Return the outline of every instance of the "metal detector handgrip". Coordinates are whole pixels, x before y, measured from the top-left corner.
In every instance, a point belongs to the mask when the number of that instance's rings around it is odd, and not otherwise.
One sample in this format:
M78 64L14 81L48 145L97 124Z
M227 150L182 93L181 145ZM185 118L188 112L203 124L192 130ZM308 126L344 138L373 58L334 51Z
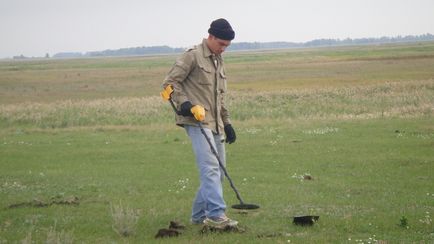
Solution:
M162 92L160 92L161 97L166 101L169 101L173 109L176 114L180 115L180 112L177 110L175 105L171 98L172 92L173 94L173 89L171 85L167 85Z
M172 97L173 89L172 85L167 85L162 92L160 92L161 97L166 101L169 101L174 111L177 115L181 115L181 112L177 110L175 105L171 98ZM194 118L198 121L203 121L205 118L205 110L203 106L198 105L194 105L191 109L191 112Z

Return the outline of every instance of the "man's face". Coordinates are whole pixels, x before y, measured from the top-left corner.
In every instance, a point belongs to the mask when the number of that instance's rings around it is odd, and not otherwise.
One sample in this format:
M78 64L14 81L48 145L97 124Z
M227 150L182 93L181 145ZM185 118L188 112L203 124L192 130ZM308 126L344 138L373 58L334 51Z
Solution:
M216 54L220 54L224 52L227 47L231 44L231 41L227 40L223 40L216 37L212 35L209 35L207 43L208 43L208 47L211 51L212 53Z

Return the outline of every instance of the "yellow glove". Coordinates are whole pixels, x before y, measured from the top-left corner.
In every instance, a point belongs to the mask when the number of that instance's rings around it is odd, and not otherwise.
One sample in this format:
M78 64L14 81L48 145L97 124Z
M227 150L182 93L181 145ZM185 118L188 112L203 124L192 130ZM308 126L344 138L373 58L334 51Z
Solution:
M172 92L173 94L173 89L171 85L167 85L162 92L160 92L161 97L162 95L163 100L164 100L168 101L171 97Z
M205 111L204 107L203 107L199 105L195 105L190 109L192 110L190 110L193 115L197 121L201 122L202 121L205 119Z

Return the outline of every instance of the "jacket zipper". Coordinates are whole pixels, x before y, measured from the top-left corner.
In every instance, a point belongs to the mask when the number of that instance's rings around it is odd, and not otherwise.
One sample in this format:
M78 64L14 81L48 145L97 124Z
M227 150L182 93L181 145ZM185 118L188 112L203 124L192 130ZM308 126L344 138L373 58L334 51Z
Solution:
M220 134L219 130L218 121L219 121L218 114L219 108L217 101L218 103L218 78L217 80L218 76L217 70L216 68L215 81L215 88L214 92L215 104L216 107L215 112L215 118L216 130L217 134Z
M213 61L215 65L215 74L214 89L214 93L215 111L215 125L217 134L220 134L219 130L218 121L218 110L219 112L218 103L218 62L216 57L213 57Z

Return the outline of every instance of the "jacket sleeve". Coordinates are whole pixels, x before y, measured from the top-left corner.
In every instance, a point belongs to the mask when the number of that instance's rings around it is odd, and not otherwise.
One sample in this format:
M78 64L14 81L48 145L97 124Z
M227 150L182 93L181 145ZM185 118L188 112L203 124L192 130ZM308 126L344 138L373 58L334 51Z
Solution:
M224 73L222 73L224 80L223 78L224 85L223 83L223 88L220 95L221 96L220 101L221 106L220 108L221 118L223 122L223 125L231 124L229 112L225 105L226 94L227 88L225 70L223 66L222 71Z
M179 105L189 100L183 88L182 84L186 78L193 69L195 60L194 59L194 54L188 51L178 57L175 63L170 70L166 76L163 83L163 89L168 85L172 85L173 89L172 99L175 103Z
M221 104L221 117L224 125L231 124L229 113L229 112L225 106L224 101L225 100L224 96L223 96Z

